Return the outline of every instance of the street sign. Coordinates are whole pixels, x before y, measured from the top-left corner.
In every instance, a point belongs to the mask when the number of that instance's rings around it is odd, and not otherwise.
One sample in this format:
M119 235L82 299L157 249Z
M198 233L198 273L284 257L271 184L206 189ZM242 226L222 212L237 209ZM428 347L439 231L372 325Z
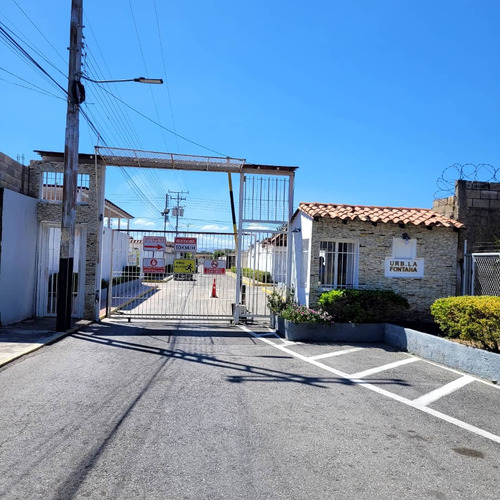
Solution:
M196 266L195 260L189 259L177 259L175 260L174 261L174 273L177 274L192 274L195 272Z
M162 258L143 258L143 273L165 273L165 260Z
M224 260L217 260L213 259L215 260L205 260L204 263L204 274L225 274L226 270L226 261Z
M177 252L196 252L197 248L197 238L187 237L174 237L174 250Z
M165 251L166 245L166 238L163 236L143 236L143 249L146 251L151 251L160 252Z

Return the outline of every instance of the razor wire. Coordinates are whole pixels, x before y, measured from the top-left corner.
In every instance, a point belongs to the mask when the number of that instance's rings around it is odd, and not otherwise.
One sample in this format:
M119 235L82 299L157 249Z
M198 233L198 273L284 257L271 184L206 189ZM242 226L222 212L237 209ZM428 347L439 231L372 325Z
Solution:
M455 163L444 170L436 182L437 190L434 194L434 200L454 195L455 191L455 182L458 180L463 180L475 182L500 182L500 169L486 163L474 164L470 163L462 164Z

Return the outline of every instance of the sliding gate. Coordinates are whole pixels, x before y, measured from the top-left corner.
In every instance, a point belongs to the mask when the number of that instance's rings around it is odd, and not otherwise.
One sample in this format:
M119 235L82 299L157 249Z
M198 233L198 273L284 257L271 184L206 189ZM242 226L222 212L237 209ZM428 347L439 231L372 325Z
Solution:
M113 277L109 284L107 307L108 316L120 318L217 320L233 321L236 311L237 258L235 247L235 233L210 233L150 231L116 231L129 234L131 251L125 254L123 244L117 244L118 238L112 238L116 246L111 254ZM250 321L258 317L268 318L267 296L274 291L284 289L286 277L287 257L286 248L283 244L283 233L257 231L242 234L242 258L238 310L239 320ZM191 243L197 250L179 251L178 241ZM152 249L151 241L158 247L165 241L165 248Z
M129 231L131 252L124 257L122 248L115 249L112 253L114 264L113 279L111 293L112 300L108 304L109 315L131 318L169 319L208 319L229 320L233 317L235 296L235 270L236 258L234 249L235 241L233 233L207 233L156 231Z

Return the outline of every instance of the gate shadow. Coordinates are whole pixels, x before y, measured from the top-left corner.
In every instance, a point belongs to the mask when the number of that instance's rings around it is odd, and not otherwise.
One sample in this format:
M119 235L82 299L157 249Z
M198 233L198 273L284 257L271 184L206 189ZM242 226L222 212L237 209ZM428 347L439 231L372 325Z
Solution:
M212 355L187 351L180 349L171 349L121 340L100 335L78 332L71 335L73 338L106 346L111 347L145 353L170 359L200 364L216 368L226 369L237 373L227 374L226 381L232 383L257 382L281 382L296 383L319 388L326 388L332 384L351 385L359 385L348 378L342 377L328 377L306 376L295 373L225 360ZM375 379L363 379L368 383L407 386L407 382L401 379ZM268 357L293 360L293 356L259 356L263 358Z

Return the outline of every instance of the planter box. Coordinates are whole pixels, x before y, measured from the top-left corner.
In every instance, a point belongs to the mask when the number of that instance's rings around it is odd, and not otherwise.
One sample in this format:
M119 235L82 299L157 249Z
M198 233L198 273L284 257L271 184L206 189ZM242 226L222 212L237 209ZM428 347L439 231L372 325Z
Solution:
M299 341L324 342L384 342L385 324L381 323L368 323L364 324L344 323L335 323L331 325L321 324L297 324L279 317L278 322L278 332L285 336L286 340Z
M435 362L496 382L500 382L500 354L495 353L471 347L446 339L395 325L386 324L384 343Z

